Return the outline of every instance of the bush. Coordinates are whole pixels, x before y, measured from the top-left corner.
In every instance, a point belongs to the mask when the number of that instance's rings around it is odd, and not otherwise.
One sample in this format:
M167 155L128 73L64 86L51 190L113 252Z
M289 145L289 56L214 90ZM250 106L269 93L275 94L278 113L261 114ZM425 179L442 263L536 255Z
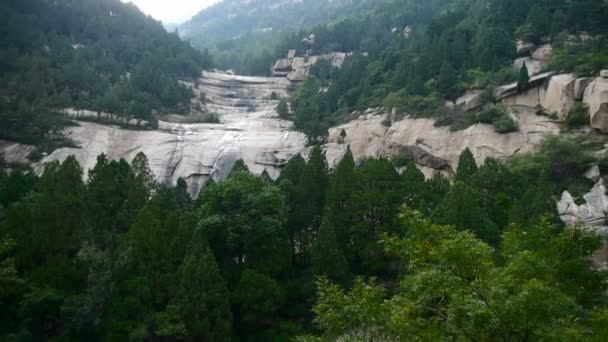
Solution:
M494 125L496 133L504 134L517 131L518 129L518 125L516 121L511 117L504 106L495 104L491 104L484 107L481 112L477 113L475 118L476 122Z
M577 102L567 115L565 122L566 126L570 129L584 126L589 125L590 121L590 117L588 107L583 103Z
M439 116L442 111L443 102L439 94L433 93L428 96L410 95L404 88L398 91L390 93L385 99L383 103L384 107L389 111L395 108L400 113L405 113L414 117L427 117L431 118Z
M500 134L504 134L518 131L519 128L517 122L514 120L508 115L501 117L494 121L494 123L495 131Z
M608 63L608 39L592 39L581 44L564 43L561 47L559 46L554 49L553 55L548 64L548 69L557 72L573 72L581 76L596 76Z

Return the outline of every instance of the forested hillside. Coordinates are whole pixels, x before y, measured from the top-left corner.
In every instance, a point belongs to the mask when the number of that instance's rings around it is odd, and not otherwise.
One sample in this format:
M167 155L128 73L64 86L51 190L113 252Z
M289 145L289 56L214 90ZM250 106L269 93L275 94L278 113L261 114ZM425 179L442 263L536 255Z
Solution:
M190 20L179 27L180 34L184 39L192 42L195 47L202 49L209 49L219 67L223 69L231 69L240 74L264 74L268 73L270 63L274 62L274 56L273 51L276 45L282 41L286 34L292 33L299 29L327 23L341 17L362 14L373 8L376 4L386 0L308 0L304 1L288 0L255 0L251 1L235 0L224 0L200 12Z
M156 120L154 114L160 112L184 112L188 111L191 92L178 83L178 78L197 78L202 68L210 67L210 58L181 41L176 35L168 34L160 23L144 15L135 7L116 0L62 0L52 1L30 0L7 0L0 3L2 18L0 23L0 137L35 144L43 142L50 144L62 143L53 132L66 123L56 112L67 107L104 112L111 116L120 116L120 120L138 119L154 127Z
M84 183L83 171L74 158L50 164L40 177L18 170L0 176L0 337L7 341L101 340L287 341L299 336L302 341L332 340L349 336L361 340L565 340L606 341L606 275L588 268L588 258L600 245L600 238L579 228L565 227L558 218L553 195L578 178L589 162L597 161L592 154L606 139L553 138L547 141L538 154L523 156L506 165L490 160L478 167L470 151L464 150L453 184L441 175L427 181L410 160L370 159L357 166L349 152L333 171L329 171L321 148L314 147L308 161L299 156L292 158L277 181L253 175L239 162L226 182L209 185L194 202L189 197L182 179L174 189L155 185L146 157L141 153L130 163L100 157Z

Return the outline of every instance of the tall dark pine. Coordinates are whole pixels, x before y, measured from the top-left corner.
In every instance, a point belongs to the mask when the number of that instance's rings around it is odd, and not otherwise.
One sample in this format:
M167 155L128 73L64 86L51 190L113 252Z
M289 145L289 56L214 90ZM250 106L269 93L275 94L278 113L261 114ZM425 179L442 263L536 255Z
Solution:
M519 73L518 86L518 90L521 92L525 91L529 89L529 72L526 63L524 62L521 68Z

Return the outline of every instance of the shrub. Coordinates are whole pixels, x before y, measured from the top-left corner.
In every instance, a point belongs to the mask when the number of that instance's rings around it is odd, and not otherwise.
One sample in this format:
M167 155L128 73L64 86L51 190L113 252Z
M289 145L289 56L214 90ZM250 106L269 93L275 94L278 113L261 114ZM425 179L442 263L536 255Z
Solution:
M589 111L587 105L581 102L577 102L567 115L565 122L566 126L571 129L576 128L583 126L588 125L590 121Z
M504 134L518 131L519 128L517 122L510 117L509 115L506 115L501 117L494 121L494 125L496 133Z

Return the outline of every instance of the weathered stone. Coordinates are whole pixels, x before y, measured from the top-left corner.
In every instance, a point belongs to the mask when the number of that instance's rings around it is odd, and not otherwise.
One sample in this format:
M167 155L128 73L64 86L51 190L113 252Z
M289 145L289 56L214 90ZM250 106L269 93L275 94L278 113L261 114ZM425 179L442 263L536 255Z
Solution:
M545 63L542 61L534 59L530 57L520 57L522 58L517 58L514 62L513 66L514 70L519 71L522 67L525 61L529 76L533 76L541 73L545 67Z
M551 58L553 51L552 45L550 44L543 44L534 50L533 55L532 53L532 58L539 61L546 61Z
M418 165L437 169L449 173L456 170L460 153L466 148L470 148L479 164L483 163L487 157L505 160L517 154L532 151L543 139L547 134L558 134L560 129L559 125L549 121L544 117L536 115L534 109L522 107L513 109L513 115L519 124L519 131L507 134L497 134L492 125L478 124L461 131L452 131L447 127L435 127L435 121L431 119L420 119L406 118L387 127L383 123L385 115L365 115L344 125L330 129L328 140L332 145L332 149L349 146L355 159L359 161L368 157L389 156L406 153L414 158ZM346 132L344 144L340 144L342 129Z
M12 164L28 164L31 162L27 157L35 150L35 146L18 143L4 140L0 140L0 156L6 162Z
M598 165L593 165L584 173L584 177L594 182L594 183L598 182L601 176L601 174L600 169Z
M209 179L220 180L227 176L236 160L243 159L252 172L259 174L266 170L270 176L276 178L285 162L305 148L307 140L304 134L291 130L292 123L278 119L275 108L279 101L268 100L273 92L286 97L286 89L290 82L283 78L247 77L205 72L196 91L207 94L208 108L220 116L221 124L180 124L161 121L157 131L140 131L124 130L117 127L84 122L80 122L79 126L69 127L64 130L65 135L75 141L82 148L60 148L42 161L64 160L70 155L75 155L85 171L95 166L97 155L104 153L111 159L123 158L129 161L139 152L144 152L148 157L150 166L158 181L164 184L175 184L180 177L187 180L192 195L196 196L199 190ZM36 169L40 172L44 166L37 164ZM251 107L238 105L244 103Z
M535 44L530 42L518 41L516 45L517 53L519 55L523 55L528 54L533 51L536 46Z
M608 70L601 70L600 73L600 77L607 78L608 78Z
M293 59L296 55L296 50L290 50L289 49L287 58L289 59Z
M547 112L553 114L553 113L557 114L560 119L565 119L568 113L575 103L574 88L576 77L574 74L562 74L553 76L549 81L546 88L540 90L540 104Z
M600 77L598 77L588 85L584 93L583 101L588 106L591 120L591 127L600 130L604 133L608 133L608 79Z
M560 200L557 204L558 213L563 222L570 225L580 225L580 229L585 229L596 233L605 239L608 238L608 197L606 194L606 189L601 178L600 178L591 191L584 196L585 203L580 205L576 204L574 199L568 191L564 191ZM601 271L608 271L608 244L604 243L602 247L591 256L591 268Z
M482 91L470 91L461 97L456 100L456 106L460 107L466 111L471 111L480 108L482 105Z
M494 97L498 100L501 100L511 96L514 96L518 94L518 85L516 81L512 83L508 84L497 87L494 93ZM555 73L551 72L546 72L541 74L536 75L530 78L529 83L530 87L532 88L540 86Z
M574 89L574 97L576 101L582 101L583 99L584 93L586 88L592 80L591 78L579 78L575 80Z

